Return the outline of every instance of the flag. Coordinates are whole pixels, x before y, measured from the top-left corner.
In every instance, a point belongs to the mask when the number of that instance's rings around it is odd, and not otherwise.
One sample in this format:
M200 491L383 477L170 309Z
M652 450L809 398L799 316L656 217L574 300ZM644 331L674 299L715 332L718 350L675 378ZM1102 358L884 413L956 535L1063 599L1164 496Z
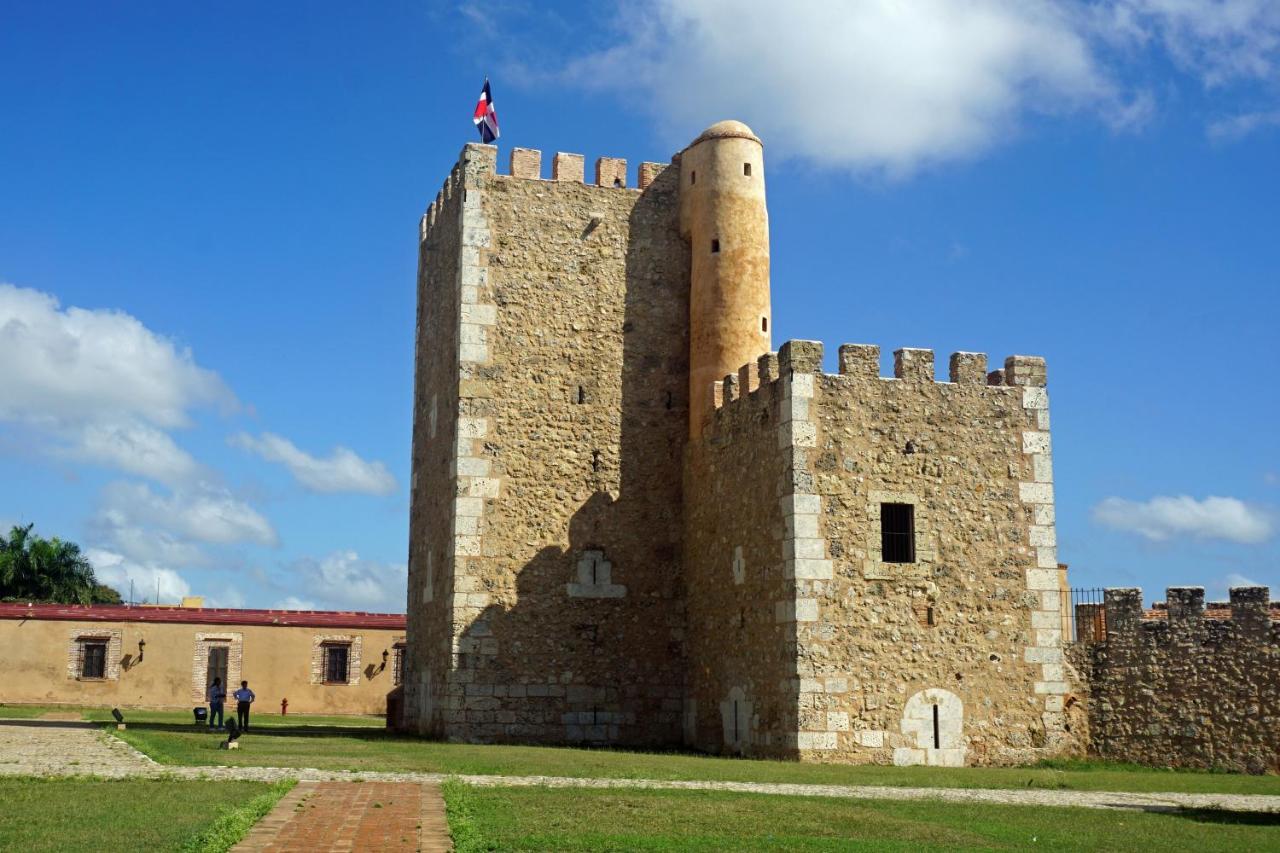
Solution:
M480 96L474 112L473 121L480 133L483 144L492 143L499 135L498 121L488 78L484 82Z

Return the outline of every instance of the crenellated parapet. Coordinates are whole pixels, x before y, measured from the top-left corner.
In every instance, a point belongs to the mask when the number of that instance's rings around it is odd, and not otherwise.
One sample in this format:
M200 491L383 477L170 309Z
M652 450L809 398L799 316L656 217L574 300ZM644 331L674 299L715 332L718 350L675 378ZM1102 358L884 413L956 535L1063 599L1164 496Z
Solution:
M1142 590L1137 588L1112 588L1106 590L1104 599L1105 631L1091 640L1115 645L1154 642L1165 644L1185 640L1187 633L1195 633L1197 640L1215 644L1232 637L1280 647L1280 606L1270 603L1269 587L1232 587L1229 602L1206 602L1203 587L1171 587L1166 590L1166 600L1148 609L1143 607Z
M1105 626L1092 637L1082 638L1090 672L1089 720L1092 750L1105 758L1166 766L1219 768L1258 773L1280 771L1280 728L1274 723L1280 713L1280 624L1265 587L1233 587L1228 603L1206 603L1202 587L1169 587L1164 603L1145 609L1140 588L1107 589L1104 598Z
M1003 369L987 372L988 361L986 353L961 351L952 353L949 359L949 381L936 381L934 350L921 348L901 348L894 351L892 376L881 376L881 347L873 344L841 344L838 350L838 374L827 374L822 371L824 348L820 342L795 340L784 343L778 352L767 354L712 383L709 408L702 415L713 422L733 415L724 408L744 399L759 402L779 392L776 383L780 378L798 375L815 375L828 380L838 387L842 382L858 380L913 385L967 386L998 389L1005 393L1015 388L1043 389L1047 378L1045 360L1037 356L1014 355L1006 357ZM1042 391L1026 396L1040 397Z
M450 212L454 211L469 177L480 180L494 177L581 185L609 189L629 189L642 192L654 182L671 163L643 162L637 167L634 188L628 186L628 163L624 158L600 157L595 161L593 181L589 183L585 180L585 158L581 154L558 152L553 156L550 178L542 177L542 150L518 147L510 149L506 174L498 171L498 151L497 146L471 143L465 146L438 194L420 219L420 241L425 242L438 222L449 217Z

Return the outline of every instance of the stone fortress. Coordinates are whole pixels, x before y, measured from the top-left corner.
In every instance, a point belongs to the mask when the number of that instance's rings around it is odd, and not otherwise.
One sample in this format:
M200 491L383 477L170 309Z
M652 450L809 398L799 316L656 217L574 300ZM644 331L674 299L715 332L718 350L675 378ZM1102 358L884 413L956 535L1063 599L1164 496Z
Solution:
M936 381L932 350L896 349L893 377L881 377L879 346L842 345L838 374L823 373L823 345L806 340L771 345L769 241L762 142L741 122L724 121L710 127L668 163L642 163L633 190L624 160L600 158L588 184L581 155L557 153L547 181L538 151L515 148L503 176L494 146L468 144L420 225L407 649L401 726L413 732L456 740L694 748L714 752L810 760L942 765L1015 763L1090 750L1128 757L1188 725L1205 698L1190 688L1154 723L1129 700L1167 670L1140 641L1135 591L1110 596L1098 618L1130 639L1107 644L1108 628L1071 647L1066 573L1057 560L1049 412L1044 359L1014 354L991 372L984 353L952 353L947 382ZM1264 727L1228 757L1215 736L1189 762L1276 762L1280 634L1263 590L1246 590L1217 635L1234 638L1199 655L1225 654L1251 671L1253 712L1232 725ZM1166 634L1186 639L1207 621L1191 590L1171 591Z

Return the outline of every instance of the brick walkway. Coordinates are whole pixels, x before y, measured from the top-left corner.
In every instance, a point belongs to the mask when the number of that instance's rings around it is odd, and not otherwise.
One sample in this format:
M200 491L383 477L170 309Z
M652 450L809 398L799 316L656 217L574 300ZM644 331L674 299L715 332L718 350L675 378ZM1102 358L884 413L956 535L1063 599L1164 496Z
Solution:
M320 851L387 851L391 853L419 851L450 851L452 847L445 821L443 800L438 785L407 782L321 782L305 781L299 783L233 850L242 853L269 851L284 853L312 853Z

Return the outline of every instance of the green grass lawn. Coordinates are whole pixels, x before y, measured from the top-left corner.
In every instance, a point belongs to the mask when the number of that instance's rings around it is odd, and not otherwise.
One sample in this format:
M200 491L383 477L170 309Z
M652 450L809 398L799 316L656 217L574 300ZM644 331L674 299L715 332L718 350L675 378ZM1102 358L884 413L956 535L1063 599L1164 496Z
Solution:
M408 771L487 775L537 775L674 780L717 780L825 784L943 787L1035 788L1153 792L1157 791L1280 794L1280 777L1165 771L1128 766L1059 762L1051 767L991 768L888 767L745 760L676 753L649 753L545 747L453 744L390 735L382 731L356 732L317 728L314 732L250 731L235 752L217 750L217 737L205 732L136 725L118 735L157 761L170 764L305 767L322 769Z
M1138 846L1154 850L1260 851L1280 848L1280 815L1186 812L1155 814L1121 811L905 801L866 801L768 796L725 792L516 788L477 788L450 781L445 787L447 810L458 853L494 850L582 851L661 850L699 851L940 850L976 849L1131 850Z
M47 712L55 709L43 706L21 705L10 705L0 704L0 719L9 718L28 719L40 716Z
M0 850L49 851L109 850L118 853L129 851L220 851L228 849L290 786L249 782L208 782L161 780L124 780L0 778Z

